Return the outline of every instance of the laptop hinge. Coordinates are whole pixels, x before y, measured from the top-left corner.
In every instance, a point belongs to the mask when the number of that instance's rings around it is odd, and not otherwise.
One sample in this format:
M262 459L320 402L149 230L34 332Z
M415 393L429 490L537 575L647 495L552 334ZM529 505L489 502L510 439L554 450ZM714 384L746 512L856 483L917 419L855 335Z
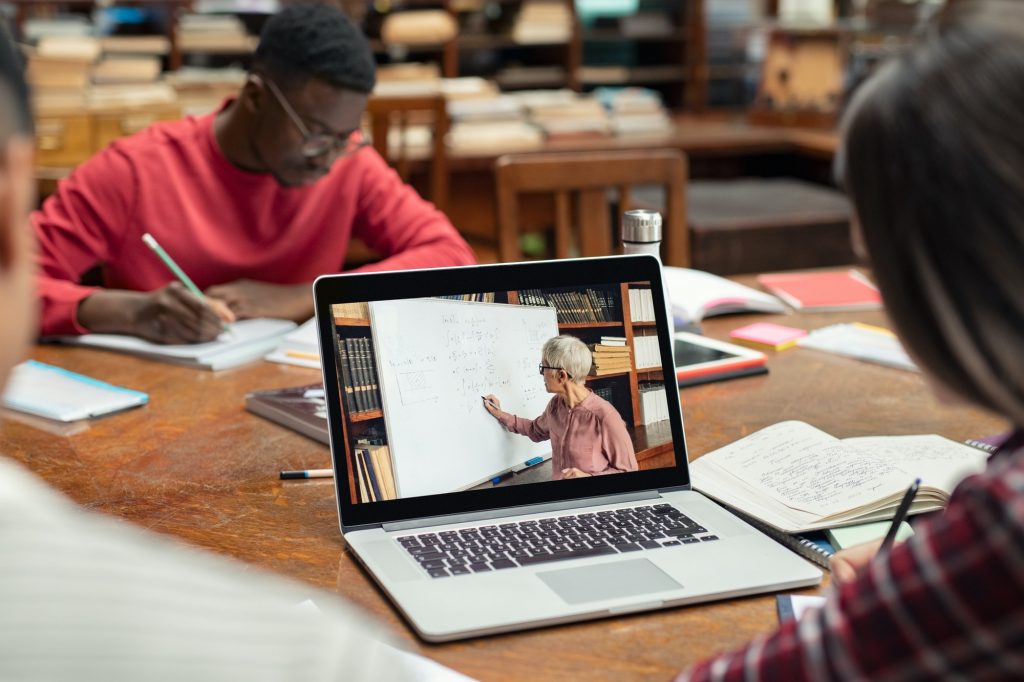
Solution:
M381 526L384 531L399 531L434 526L502 518L531 514L552 512L578 508L654 499L659 498L659 491L649 490L607 496L563 501L499 509L414 519L385 523Z

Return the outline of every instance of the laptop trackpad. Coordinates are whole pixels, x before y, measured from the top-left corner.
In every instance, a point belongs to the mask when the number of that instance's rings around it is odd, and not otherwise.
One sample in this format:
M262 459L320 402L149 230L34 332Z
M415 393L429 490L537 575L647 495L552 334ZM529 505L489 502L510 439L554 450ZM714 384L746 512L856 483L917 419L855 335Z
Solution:
M593 601L612 599L683 588L681 585L647 559L636 559L540 573L535 574L569 604L578 604Z

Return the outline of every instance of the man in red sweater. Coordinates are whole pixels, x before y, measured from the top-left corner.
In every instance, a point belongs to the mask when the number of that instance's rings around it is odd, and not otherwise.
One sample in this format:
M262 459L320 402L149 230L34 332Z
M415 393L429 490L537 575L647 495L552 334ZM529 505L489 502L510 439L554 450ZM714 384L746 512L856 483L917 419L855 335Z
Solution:
M209 115L156 125L136 135L116 142L76 169L31 218L39 242L38 287L43 300L41 334L50 335L95 332L130 334L165 343L190 343L214 339L224 322L246 317L276 317L302 321L314 314L309 285L316 276L340 271L351 238L358 237L385 257L363 271L470 264L474 254L444 215L404 184L373 149L364 145L358 130L375 79L373 58L364 36L336 9L321 5L297 5L284 10L267 21L248 79L238 96ZM207 295L206 301L190 294L141 240L149 232ZM106 289L80 284L82 274L101 265Z

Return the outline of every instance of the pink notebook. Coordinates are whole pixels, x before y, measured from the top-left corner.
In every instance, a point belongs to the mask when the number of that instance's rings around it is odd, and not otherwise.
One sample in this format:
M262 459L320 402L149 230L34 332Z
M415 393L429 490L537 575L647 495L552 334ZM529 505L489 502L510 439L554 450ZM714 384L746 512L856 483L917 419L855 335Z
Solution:
M836 311L881 309L882 303L878 289L863 275L857 271L852 269L841 271L767 274L758 277L758 282L767 290L778 297L797 310L818 311Z

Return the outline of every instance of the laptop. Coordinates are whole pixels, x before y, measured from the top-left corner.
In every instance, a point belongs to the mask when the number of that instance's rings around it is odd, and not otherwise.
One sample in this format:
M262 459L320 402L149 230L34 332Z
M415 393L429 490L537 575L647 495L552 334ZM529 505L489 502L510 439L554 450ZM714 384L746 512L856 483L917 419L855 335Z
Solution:
M692 489L659 262L647 255L324 276L313 284L341 533L355 555L423 640L440 642L813 585L823 577L817 568ZM547 369L541 352L549 338L575 336L562 346L576 348L574 366L581 366L579 345L585 345L594 362L571 409L560 394L548 392ZM493 401L507 417L501 422L486 406Z

